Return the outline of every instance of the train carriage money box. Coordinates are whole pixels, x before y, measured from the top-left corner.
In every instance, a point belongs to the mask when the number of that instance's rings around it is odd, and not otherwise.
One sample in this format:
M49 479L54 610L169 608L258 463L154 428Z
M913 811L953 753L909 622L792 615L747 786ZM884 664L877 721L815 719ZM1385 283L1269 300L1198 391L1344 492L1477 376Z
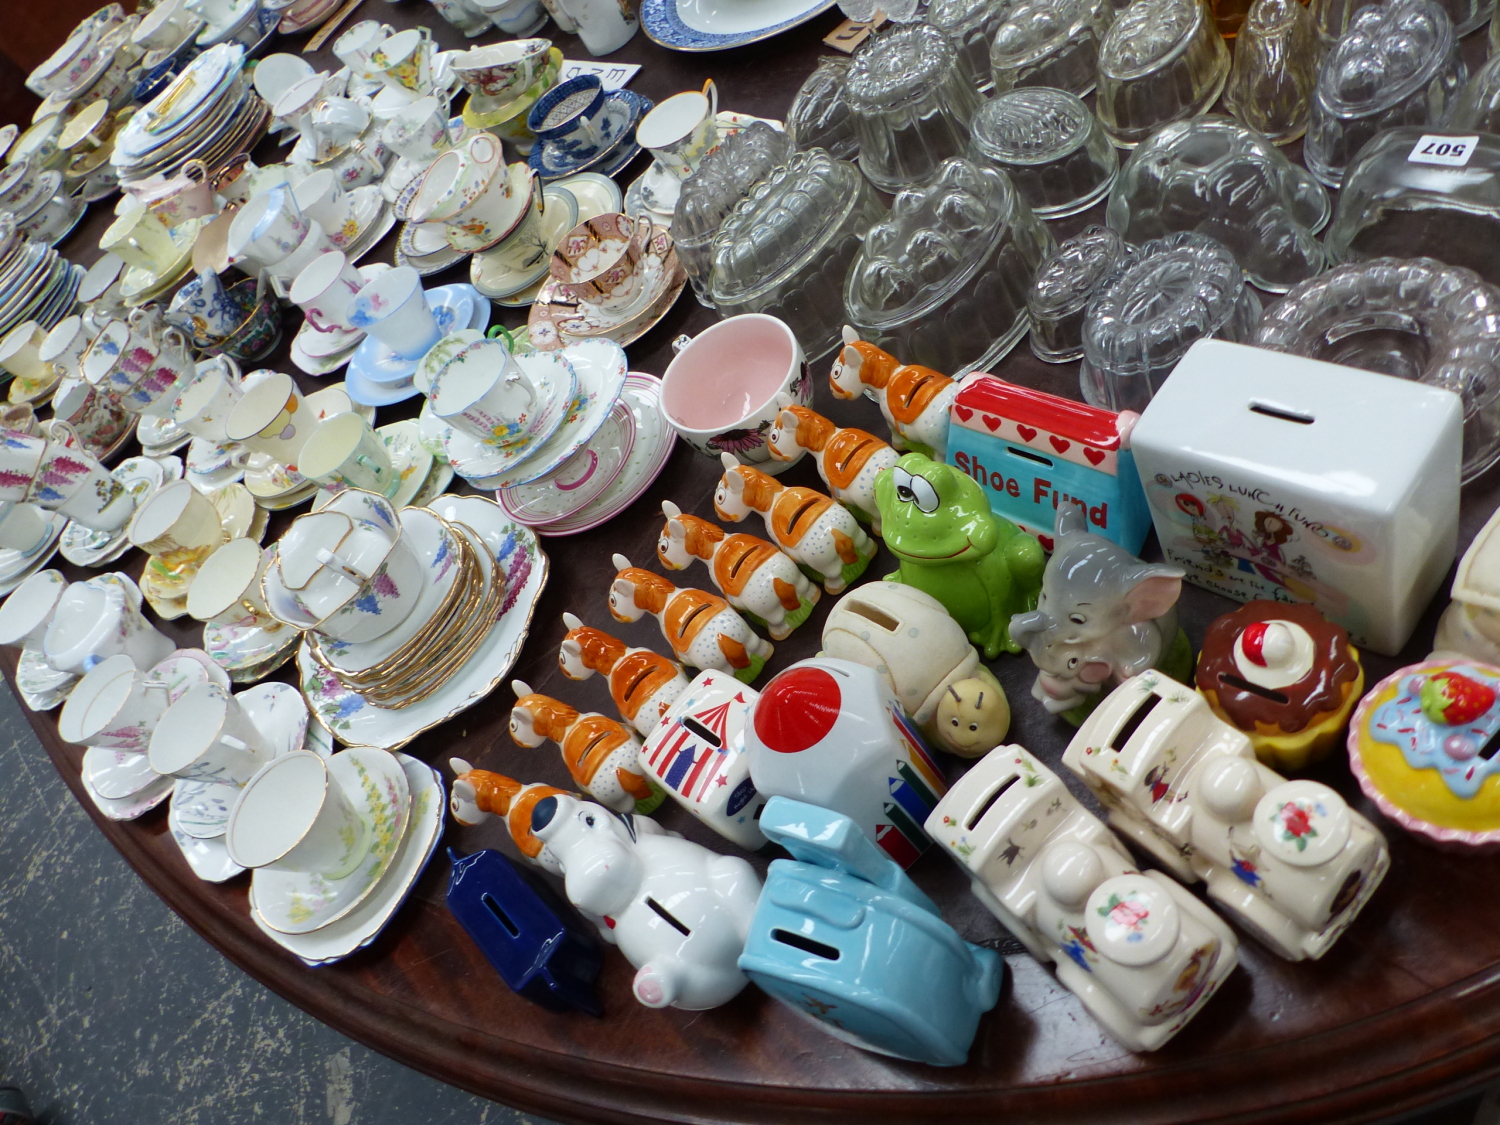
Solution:
M1463 428L1461 399L1453 391L1328 363L1211 339L1195 342L1147 407L1130 438L1164 557L1185 569L1189 581L1241 602L1259 598L1308 603L1348 630L1355 643L1392 656L1400 651L1445 575L1456 549Z
M792 853L794 860L773 860L738 965L761 988L843 1040L872 1051L943 1067L964 1063L981 1015L997 1003L1005 964L995 952L963 941L941 917L935 904L846 816L784 797L772 797L761 820L766 835Z
M993 510L1034 536L1050 551L1056 511L1060 504L1076 504L1086 513L1090 530L1137 554L1152 523L1138 477L1129 435L1140 416L1129 411L1119 413L1014 384L990 375L975 375L965 380L951 407L946 460L981 484Z

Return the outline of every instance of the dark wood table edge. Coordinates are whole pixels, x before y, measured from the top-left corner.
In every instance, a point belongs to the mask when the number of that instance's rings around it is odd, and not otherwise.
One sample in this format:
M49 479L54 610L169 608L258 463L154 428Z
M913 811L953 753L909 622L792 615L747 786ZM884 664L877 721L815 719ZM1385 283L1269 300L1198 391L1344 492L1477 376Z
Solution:
M254 980L307 1011L308 973L322 995L316 1017L357 1042L430 1076L487 1098L503 1089L506 1103L525 1112L600 1123L824 1122L851 1119L878 1102L884 1119L897 1112L907 1121L971 1121L1000 1113L1023 1123L1041 1112L1052 1122L1127 1122L1140 1125L1156 1120L1145 1099L1147 1084L1156 1094L1180 1075L1188 1080L1173 1108L1175 1118L1208 1122L1315 1123L1380 1120L1462 1095L1500 1075L1500 965L1422 998L1317 1036L1232 1054L1208 1065L1195 1057L1139 1074L1020 1087L999 1096L994 1091L917 1093L858 1090L838 1091L728 1083L597 1064L551 1051L531 1051L436 1018L422 1008L359 988L341 988L338 968L307 968L255 931L247 918L215 927L186 865L176 872L150 861L141 823L110 821L86 798L75 762L79 751L59 742L51 717L27 711L29 722L74 797L135 872L191 929ZM1337 1061L1358 1054L1368 1069L1378 1058L1386 1062L1383 1079L1325 1093ZM1280 1104L1267 1108L1255 1097L1269 1081L1277 1084ZM14 690L15 653L5 652L0 665ZM426 1030L427 1036L382 1031L386 1024ZM1100 1116L1100 1100L1118 1105L1118 1113Z

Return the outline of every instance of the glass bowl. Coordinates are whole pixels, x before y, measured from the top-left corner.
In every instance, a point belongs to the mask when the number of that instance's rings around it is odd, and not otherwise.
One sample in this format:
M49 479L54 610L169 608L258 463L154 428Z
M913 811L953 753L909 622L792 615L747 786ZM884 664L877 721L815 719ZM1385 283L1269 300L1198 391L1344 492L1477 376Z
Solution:
M796 149L824 148L836 159L851 160L858 156L859 144L853 120L844 92L844 84L851 62L848 58L826 56L821 58L794 98L786 120L786 131Z
M888 216L868 229L863 248L849 270L843 291L848 317L863 339L901 357L904 363L926 366L952 376L992 364L1008 352L1027 330L1026 294L1037 267L1054 246L1050 234L1002 172L957 157L946 161L928 183L898 193Z
M993 86L990 64L990 51L995 32L1009 11L1004 0L932 0L926 14L926 20L950 36L957 46L959 65L965 75L979 92L988 92Z
M1464 410L1462 480L1468 482L1500 460L1500 289L1486 283L1471 271L1427 258L1380 258L1341 265L1298 286L1265 312L1250 342L1258 346L1451 389L1462 397Z
M983 106L972 122L970 158L999 168L1009 175L1016 188L1039 217L1049 219L1070 215L1089 207L1109 191L1118 172L1118 158L1100 124L1080 98L1062 90L1045 87L1024 87L999 93Z
M1065 363L1083 356L1082 327L1088 303L1119 274L1139 260L1139 251L1106 226L1092 225L1063 243L1044 259L1035 275L1026 300L1031 326L1029 343L1034 354L1046 363Z
M1017 0L1005 13L992 38L988 62L997 92L1024 86L1052 87L1082 96L1094 90L1100 42L1114 18L1114 9L1104 0Z
M1292 142L1306 133L1321 53L1316 25L1306 6L1296 0L1254 0L1239 33L1230 75L1223 94L1225 105L1234 116L1278 145Z
M1221 93L1230 68L1230 54L1203 0L1137 0L1118 15L1099 49L1096 113L1113 142L1120 147L1133 147L1162 125L1203 114Z
M710 298L722 317L756 311L777 316L790 325L810 362L822 357L838 345L844 320L843 284L850 265L860 250L865 233L886 211L872 187L852 164L832 158L824 149L797 152L751 189L724 221L713 241Z
M1328 195L1314 176L1293 164L1264 136L1228 117L1212 116L1165 125L1130 154L1110 195L1106 222L1134 244L1175 231L1197 230L1230 248L1253 284L1272 292L1283 292L1325 267L1325 249L1313 235L1327 223L1331 209Z
M1261 304L1229 249L1205 235L1181 231L1141 245L1137 262L1115 277L1087 307L1082 332L1084 355L1079 384L1086 403L1115 410L1142 410L1192 343L1211 336L1234 342L1247 342L1261 313Z

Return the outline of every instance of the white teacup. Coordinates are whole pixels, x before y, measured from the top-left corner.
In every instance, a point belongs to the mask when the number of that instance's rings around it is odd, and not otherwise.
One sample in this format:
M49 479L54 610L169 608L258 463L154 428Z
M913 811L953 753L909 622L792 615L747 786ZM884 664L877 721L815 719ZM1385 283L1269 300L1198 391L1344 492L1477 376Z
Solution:
M218 362L198 365L196 377L182 387L173 400L169 415L173 422L197 437L219 444L229 441L225 428L228 415L243 393L237 372L221 357Z
M162 713L150 740L149 753L151 768L159 773L200 782L242 785L274 757L274 750L233 695L215 682L193 685Z
M164 274L182 255L184 247L178 244L160 218L148 209L142 207L138 209L128 208L115 219L99 240L100 249L116 254L127 263L156 276Z
M0 502L18 502L26 499L33 487L33 479L39 467L47 445L45 438L12 430L2 430L0 434Z
M42 648L49 664L61 671L82 673L113 656L124 655L141 668L149 668L167 657L175 648L174 643L151 625L139 610L141 595L131 578L113 572L71 584L59 599L44 634Z
M349 308L354 298L366 284L364 278L342 252L337 250L318 255L294 278L290 291L290 299L303 310L309 324L318 332L348 332L355 331L349 319Z
M437 322L427 302L418 272L409 266L398 266L385 272L362 288L349 305L349 323L376 337L400 358L407 360L420 359L441 336Z
M308 112L308 122L316 143L316 159L323 160L350 144L359 137L369 125L373 116L368 103L349 98L325 95L315 103Z
M82 317L75 314L59 322L46 336L38 350L38 359L45 364L49 364L62 377L80 376L82 357L93 337Z
M701 91L688 91L666 98L642 118L636 133L637 142L652 152L657 162L679 179L685 180L695 172L705 156L717 146L720 140L715 118L717 113L717 92L715 83L709 78Z
M41 382L52 377L51 367L40 358L40 350L49 333L33 320L16 326L0 340L0 367L19 379Z
M367 19L353 25L336 39L331 50L348 67L352 73L369 81L380 80L381 71L371 63L371 57L376 48L394 33L391 27L374 19Z
M280 285L279 294L284 296L294 278L316 257L337 248L325 232L321 224L315 220L309 220L307 234L300 245L284 260L266 267L268 274Z
M196 620L225 627L256 628L272 631L285 627L266 607L261 591L261 579L267 564L268 552L250 538L233 539L203 561L187 594L187 613Z
M261 267L271 267L283 262L301 247L309 232L311 220L304 216L296 203L292 190L286 187L278 187L265 192L254 194L236 214L229 227L228 248L232 264L246 259Z
M151 736L169 703L168 686L140 669L128 655L120 654L108 658L93 667L77 682L58 719L58 734L65 742L144 754L149 748Z
M178 571L184 564L195 563L225 542L222 520L217 508L187 480L177 480L168 483L146 500L136 512L128 532L130 542L143 550L170 572Z
M339 184L336 175L330 170L324 169L312 173L293 188L293 195L303 214L318 224L336 248L342 249L350 245L359 232L351 199Z
M385 144L401 157L418 164L427 164L447 145L449 120L446 105L430 95L419 99L395 113L382 129L381 137Z
M362 416L352 413L334 415L321 422L310 434L301 454L300 469L303 475L332 487L362 489L390 498L399 488L402 476L394 470L384 441Z
M247 388L229 412L224 426L227 440L241 442L252 450L251 464L267 468L275 463L298 477L300 453L308 435L319 420L317 413L307 405L291 377L283 373L272 373Z
M505 445L528 437L525 419L534 421L539 409L536 390L502 340L485 339L469 344L442 368L430 392L433 411L451 425L488 443Z
M67 579L58 570L46 569L35 573L13 591L13 595L0 604L0 645L20 646L23 650L40 651L47 628L61 599L69 584Z
M0 550L16 552L23 556L30 556L42 547L51 535L53 524L50 518L33 503L0 503Z
M434 42L427 28L421 27L401 31L385 39L372 50L370 57L371 64L388 85L422 94L430 92L432 85L432 58L434 51Z
M230 814L224 840L231 860L243 867L320 874L329 879L342 878L355 870L369 851L371 833L323 759L313 752L300 750L274 759L250 778Z

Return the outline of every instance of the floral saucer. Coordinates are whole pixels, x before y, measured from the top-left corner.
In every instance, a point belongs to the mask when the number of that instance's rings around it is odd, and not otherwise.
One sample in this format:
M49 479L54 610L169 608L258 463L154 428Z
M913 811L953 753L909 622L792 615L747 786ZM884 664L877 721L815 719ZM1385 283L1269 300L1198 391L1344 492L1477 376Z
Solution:
M60 554L69 562L81 567L100 567L118 558L129 548L128 533L129 522L112 532L93 529L70 521L65 528L60 540ZM183 474L183 461L175 456L160 458L140 456L127 459L110 473L133 498L137 509L168 481L180 479Z
M274 756L278 757L302 748L309 724L307 708L296 689L283 683L257 684L233 696L238 704L245 709L252 724L268 743ZM182 829L187 835L200 839L216 838L224 834L231 809L242 787L237 785L208 781L177 779L174 786L173 811Z
M170 416L140 416L135 433L144 453L151 457L161 457L175 453L192 440L192 434L184 427L178 426ZM235 362L227 357L221 357L230 362Z
M629 306L617 311L605 310L590 302L578 301L566 292L554 277L545 281L533 303L528 323L531 345L541 350L548 350L588 340L610 340L624 347L638 339L658 323L679 297L687 280L667 230L659 229L652 235L649 254L640 262L641 290Z
M455 250L447 241L444 223L430 223L416 224L408 222L403 225L398 241L395 255L397 264L409 266L425 277L442 271L459 263L469 256L466 252Z
M206 839L197 839L186 833L179 822L175 804L169 806L168 819L168 828L193 873L201 880L211 883L221 883L242 873L244 869L229 859L227 848L222 838ZM175 788L169 792L175 794Z
M364 339L362 335L342 351L335 352L325 357L313 357L304 350L301 332L294 338L290 351L292 361L303 373L316 377L332 374L348 363L360 343Z
M305 643L299 647L297 660L300 686L316 720L340 741L392 750L405 745L418 735L458 715L488 695L510 673L529 631L530 623L548 575L549 561L530 530L510 520L494 502L480 497L442 495L429 507L446 521L459 521L479 535L505 575L506 594L498 620L476 652L439 691L400 711L376 707L348 689L313 659Z
M82 766L83 774L88 784L97 795L113 800L121 799L134 795L162 776L150 767L148 754L142 753L130 753L97 747L89 747L85 750Z
M250 900L252 912L271 928L283 933L308 933L343 917L369 895L393 862L409 820L411 796L405 770L388 752L370 747L356 745L327 759L330 776L341 788L370 834L370 847L363 861L351 874L335 880L316 873L300 873L261 868L252 873Z
M399 510L411 503L418 492L427 482L433 466L433 457L421 444L416 421L404 420L379 427L375 432L382 438L391 460L393 470L399 475L401 482L396 492L389 499L392 505ZM344 491L344 485L324 486L316 493L312 510L317 511L339 492Z
M580 222L578 200L565 185L554 183L543 187L543 206L537 263L528 269L519 271L507 266L508 251L484 252L474 254L470 267L471 282L485 296L495 301L539 286L548 274L551 256L565 234Z
M620 475L635 441L634 413L624 401L616 401L610 414L593 439L554 472L533 482L497 491L497 499L507 513L520 522L535 527L565 518L587 507Z
M437 848L442 835L446 798L440 772L400 752L391 755L405 772L410 793L410 810L407 829L399 844L394 860L366 900L342 918L306 934L283 934L268 927L253 909L250 915L262 933L304 961L309 967L335 962L371 944L408 897Z
M204 624L202 645L213 660L228 673L231 680L237 683L255 683L290 659L301 634L299 630L284 624L274 629L235 624L221 625L209 622Z
M633 217L643 212L648 213L653 219L671 222L683 182L654 159L647 170L634 180L626 191L624 203L625 213Z
M630 506L643 494L662 472L676 445L676 433L664 419L660 406L660 380L651 375L631 372L620 398L630 406L635 420L636 440L618 478L593 502L577 513L538 528L538 534L546 536L566 536L594 528L613 518Z
M24 649L19 659L15 679L16 689L24 704L32 711L45 711L53 709L65 701L79 677L72 673L59 671L51 666L40 650Z
M429 506L433 500L446 492L454 477L454 470L444 457L433 455L432 466L427 478L419 488L411 502L411 506L422 507Z
M641 118L655 106L648 98L627 90L619 90L606 93L600 128L604 144L579 156L567 154L550 141L534 146L527 158L528 164L537 175L545 180L553 180L598 168L608 174L607 169L623 167L640 149L634 140L634 131Z
M94 804L106 818L117 821L134 820L159 805L171 795L174 778L158 775L158 780L129 797L118 799L105 798L94 791L85 775L83 782L84 789Z
M479 457L496 472L499 465L519 465L535 455L558 431L571 411L580 389L579 377L569 358L557 353L527 352L512 357L537 391L536 417L525 436L503 444L479 438L438 419L454 437L454 443L444 439L445 448L453 462L452 448L456 442L469 464L476 460L471 447L483 447ZM453 355L431 376L434 383L450 363L462 361L462 347L453 349Z
M38 570L42 569L57 552L61 536L68 522L67 516L41 509L40 513L50 526L49 532L29 554L12 549L0 549L0 597L7 595Z
M191 269L193 249L199 230L204 223L203 219L190 219L169 230L170 236L178 248L178 257L157 273L138 265L130 265L122 273L119 281L121 301L128 306L135 307L153 299L178 282Z
M234 483L205 494L218 511L226 542L231 539L245 537L259 541L264 535L269 516L244 484ZM187 593L197 569L194 565L189 573L168 574L149 560L142 573L139 586L152 610L164 620L174 620L186 614Z
M367 335L349 362L346 384L354 401L371 406L384 406L410 398L420 393L411 381L420 360L402 360L376 337ZM437 322L440 336L464 327L481 331L488 325L491 306L471 285L454 284L426 290L425 296Z
M521 461L500 457L500 448L484 444L448 427L442 440L458 475L465 476L477 489L490 490L528 483L554 471L590 441L609 415L629 370L623 349L611 342L594 340L570 345L561 352L578 375L578 392L562 424L551 437ZM516 357L524 365L528 357L525 353Z
M243 477L249 450L239 442L218 443L207 439L194 437L188 447L184 474L197 490L206 494L240 481Z
M327 232L336 247L344 251L348 262L355 263L373 248L395 224L396 220L378 185L368 185L350 190L351 215L339 232Z

